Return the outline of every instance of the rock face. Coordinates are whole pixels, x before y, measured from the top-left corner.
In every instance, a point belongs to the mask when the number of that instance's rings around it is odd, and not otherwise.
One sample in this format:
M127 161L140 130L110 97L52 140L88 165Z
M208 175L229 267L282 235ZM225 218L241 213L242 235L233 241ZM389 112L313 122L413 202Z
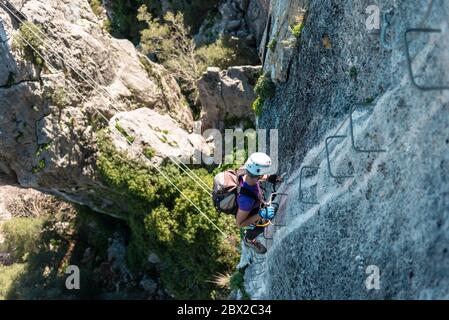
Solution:
M294 27L303 24L305 17L305 9L307 1L303 0L297 1L283 1L273 0L270 5L269 20L261 41L260 52L265 69L265 71L270 73L272 80L276 82L285 82L288 77L288 73L293 53L296 49L297 39L293 32Z
M244 39L249 43L258 46L260 43L266 26L269 7L269 0L221 0L219 7L219 17L215 17L212 21L208 19L201 27L195 39L198 44L213 42L217 36L224 34Z
M0 18L5 21L0 23L0 107L0 170L6 173L23 186L30 187L62 196L71 201L89 204L85 193L95 187L101 187L95 176L96 132L107 124L103 116L107 119L122 112L124 118L129 118L128 111L142 109L152 113L153 118L159 120L156 112L163 114L166 123L170 122L170 129L188 136L193 128L193 118L176 82L162 66L153 63L138 53L130 41L113 39L109 34L103 31L97 18L92 12L87 0L74 0L61 5L59 1L46 1L45 6L40 2L32 0L23 4L22 11L45 35L35 31L31 32L22 25L22 30L28 31L26 37L32 41L45 59L42 65L33 62L25 48L13 44L20 40L19 22L12 14L0 9ZM21 1L11 1L18 6ZM134 115L140 116L139 110ZM161 150L160 155L166 154Z
M410 48L416 82L423 85L448 85L449 56L448 25L449 3L441 1L428 8L429 1L396 1L387 40L398 38L391 51L381 45L379 34L367 31L365 10L372 2L311 1L302 3L307 11L304 31L292 54L285 83L278 83L275 97L267 102L258 123L261 128L279 128L279 156L280 172L287 172L288 179L280 190L289 194L282 204L275 222L281 226L268 230L275 238L266 242L269 249L260 264L249 264L250 253L244 251L241 266L248 265L245 275L246 288L254 299L449 299L449 91L421 91L412 84L408 70L403 35L407 28L427 26L442 29L443 33L410 35ZM354 112L354 134L356 147L365 149L382 148L387 152L359 153L352 148L349 121L350 110L359 102L374 101L371 105L363 105ZM333 175L354 175L349 178L331 178L324 145L326 138L337 133L347 138L329 140L329 160ZM298 5L302 1L272 1L272 13L287 7ZM303 200L318 204L306 204L298 200L300 173L303 166L318 166L319 170L305 169L301 183ZM264 69L282 75L281 63L275 64L267 60ZM286 27L285 16L272 14L272 24ZM365 284L371 284L377 269L380 273L378 290ZM390 1L376 1L383 11L391 8Z
M111 137L114 144L119 150L135 152L135 156L138 157L138 152L144 152L146 148L150 148L154 154L152 158L154 163L159 164L166 158L174 158L179 160L186 164L193 163L193 159L196 150L201 150L208 155L208 146L200 133L189 133L180 127L172 118L167 115L162 115L148 108L143 108L132 111L120 113L112 118L109 126L112 133ZM133 141L132 146L129 145L127 139ZM126 132L126 136L122 135L120 131Z
M224 71L214 67L210 67L198 81L199 98L202 106L202 113L201 115L203 131L212 128L222 130L226 128L254 121L254 114L251 109L251 105L255 99L254 86L261 71L261 67L255 66L240 66L238 67L231 67Z

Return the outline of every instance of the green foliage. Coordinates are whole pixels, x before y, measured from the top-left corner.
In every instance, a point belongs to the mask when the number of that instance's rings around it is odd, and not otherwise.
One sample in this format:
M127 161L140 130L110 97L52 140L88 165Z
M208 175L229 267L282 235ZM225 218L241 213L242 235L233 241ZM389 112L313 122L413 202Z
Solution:
M10 253L14 261L21 262L26 262L26 255L37 252L38 247L37 240L39 239L40 233L42 230L43 220L39 218L32 219L28 218L17 217L5 222L2 226L2 230L5 236L5 244L3 250Z
M97 299L102 298L101 294L115 291L116 287L111 285L110 281L116 281L104 273L104 262L108 260L107 251L110 245L109 240L121 226L117 220L95 213L84 207L77 208L53 199L53 204L44 210L39 217L15 218L5 223L5 241L3 245L2 252L12 253L12 266L0 266L0 299ZM64 284L67 276L64 272L68 264L78 265L80 269L81 279L81 289L68 292ZM121 287L120 298L127 297L128 293Z
M119 133L125 137L126 138L128 142L132 144L135 140L135 137L131 135L128 134L126 130L123 127L122 128L118 122L116 122L115 127Z
M271 98L275 96L276 89L275 85L271 79L270 75L268 73L264 73L266 74L261 75L258 80L254 89L254 90L258 97L259 97L264 101Z
M267 47L269 50L274 51L277 45L277 41L276 39L272 39L268 44Z
M161 1L147 0L131 0L127 1L117 0L112 0L113 19L111 22L111 32L115 37L122 38L126 38L137 44L139 41L139 32L146 28L145 24L137 19L138 11L144 4L152 16L159 18L163 16ZM171 11L176 14L178 12L183 14L183 24L191 30L190 34L192 35L197 33L201 24L207 17L215 15L218 11L218 4L219 0L171 0L169 4Z
M249 300L250 298L245 289L244 284L244 270L238 270L231 276L230 281L230 286L231 290L240 290L242 293L244 301L245 300Z
M53 142L54 141L50 141L50 142L43 144L39 145L39 146L36 152L36 157L40 157L43 153L49 150Z
M292 33L295 38L298 39L301 37L302 32L304 28L304 24L302 22L295 25L290 29L292 29Z
M352 79L356 79L358 75L358 71L356 67L354 66L352 66L349 71L349 75Z
M211 298L215 286L207 281L219 272L223 273L231 269L236 264L238 257L237 249L224 240L222 235L202 216L192 204L184 199L162 175L140 163L129 163L123 160L127 155L120 156L108 140L103 135L98 144L101 152L97 162L98 169L104 182L122 194L124 198L115 200L126 204L125 212L118 213L125 217L132 232L132 236L128 249L128 261L131 267L140 269L146 262L146 257L150 251L155 252L163 260L162 279L165 287L178 298ZM229 235L238 235L231 217L218 214L215 210L209 196L203 192L201 188L172 165L165 165L160 169L190 199L216 224ZM194 172L208 185L212 185L213 176L203 169L198 169Z
M25 22L19 27L18 34L14 35L13 44L13 48L23 52L25 58L36 65L43 66L44 62L40 56L38 52L41 52L43 43L41 39L42 39L42 35L40 33L40 27L30 22Z
M252 109L254 113L256 116L260 116L263 110L264 101L260 98L262 97L257 97L255 101L254 101L252 105Z
M257 64L258 58L253 48L248 47L241 39L234 37L222 36L213 43L201 47L196 50L196 55L199 65L199 69L202 74L209 66L218 67L222 69L226 69L232 66L241 65L250 65Z
M59 87L55 89L49 96L50 99L54 105L61 109L70 104L70 100L68 96L63 87Z
M155 151L152 147L145 147L143 151L143 153L148 159L152 159L154 156L156 152Z
M146 6L142 6L139 10L138 19L148 26L141 31L141 50L143 54L151 56L153 60L163 64L169 72L176 80L180 86L182 92L191 108L198 113L197 106L197 97L198 93L195 85L196 81L200 75L198 64L195 53L195 44L189 33L190 29L183 24L183 15L180 13L167 12L163 18L155 18L148 10ZM159 76L154 73L149 63L143 63L147 70L149 76L158 80Z
M276 92L276 87L268 73L265 73L260 76L255 86L254 90L257 96L256 100L252 103L252 108L256 116L260 116L263 110L263 107L266 100L273 98Z
M24 272L25 268L25 264L15 264L8 266L4 266L0 264L0 300L5 300L9 298L10 290L14 283Z
M32 168L32 172L35 174L39 173L40 172L45 168L46 164L46 163L45 159L41 159L40 161L39 159L38 165Z
M102 1L100 0L89 0L89 3L95 15L100 16L103 12L104 8L103 10Z

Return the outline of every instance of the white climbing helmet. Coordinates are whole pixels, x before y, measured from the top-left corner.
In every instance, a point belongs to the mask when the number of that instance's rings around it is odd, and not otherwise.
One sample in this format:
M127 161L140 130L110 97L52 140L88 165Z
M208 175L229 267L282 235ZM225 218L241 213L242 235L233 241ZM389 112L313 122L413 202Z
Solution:
M261 152L257 152L252 154L251 155L247 160L244 166L247 171L248 172L252 175L256 176L260 176L272 173L272 162L270 157L266 154Z

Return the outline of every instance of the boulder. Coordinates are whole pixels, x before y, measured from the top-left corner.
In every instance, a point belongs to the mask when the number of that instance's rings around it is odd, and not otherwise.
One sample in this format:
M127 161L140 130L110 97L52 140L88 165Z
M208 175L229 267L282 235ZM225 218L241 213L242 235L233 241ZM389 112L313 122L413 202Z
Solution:
M202 111L201 115L202 121L202 130L213 128L223 130L228 126L241 126L243 123L254 122L254 115L251 106L256 97L254 91L254 86L262 67L258 66L240 66L238 67L231 67L223 71L218 68L208 68L202 77L198 80L199 97L202 107Z
M192 114L176 82L163 66L154 63L138 52L131 42L112 38L102 27L101 22L92 10L87 0L74 0L61 5L60 1L50 0L43 5L41 1L31 0L21 5L21 1L11 1L45 34L37 33L31 36L45 40L37 50L46 57L43 66L34 63L18 48L13 46L14 39L19 37L18 23L14 17L0 9L0 16L5 22L0 24L0 125L0 169L21 185L57 195L73 202L88 205L97 210L102 211L103 206L94 204L88 191L104 188L96 175L97 133L107 127L112 117L118 114L130 124L139 123L138 119L130 119L134 116L141 117L141 111L127 114L135 110L148 110L152 118L162 119L162 125L169 124L167 129L184 142L179 148L155 142L161 157L168 155L184 156L191 153L194 147L201 144L194 136L190 136L194 123Z

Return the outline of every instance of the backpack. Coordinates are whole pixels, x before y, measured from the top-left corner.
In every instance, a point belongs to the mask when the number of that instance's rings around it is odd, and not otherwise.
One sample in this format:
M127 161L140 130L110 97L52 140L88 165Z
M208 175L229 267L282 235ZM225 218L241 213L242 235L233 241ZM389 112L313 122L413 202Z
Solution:
M242 194L247 195L255 200L259 200L258 198L252 191L240 186L240 178L246 174L246 170L242 168L237 170L227 170L217 174L214 178L213 190L212 195L212 199L215 207L218 212L235 215L238 209L237 200L237 195Z

